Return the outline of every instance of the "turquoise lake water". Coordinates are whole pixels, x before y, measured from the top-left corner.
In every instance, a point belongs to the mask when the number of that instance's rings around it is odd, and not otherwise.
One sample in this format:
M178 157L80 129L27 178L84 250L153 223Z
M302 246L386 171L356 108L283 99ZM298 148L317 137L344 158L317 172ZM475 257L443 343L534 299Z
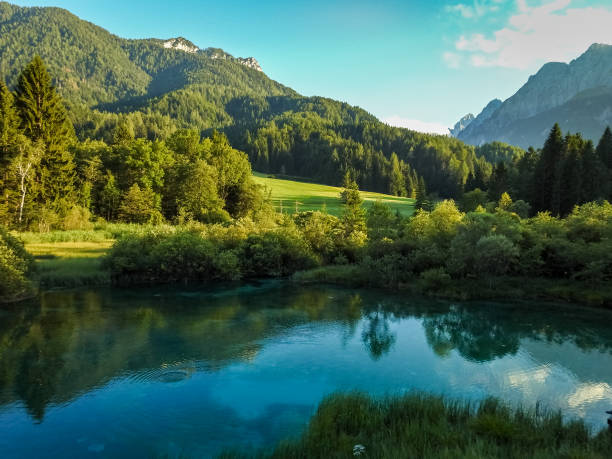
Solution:
M279 440L299 434L323 397L336 391L359 390L382 396L416 389L474 401L493 394L513 404L531 405L538 402L551 409L561 409L566 416L583 418L597 431L605 426L605 411L612 408L612 312L540 303L457 303L414 298L377 291L303 286L272 282L201 290L168 288L83 290L45 293L39 300L0 308L0 458L211 457L228 448L250 451L273 446Z

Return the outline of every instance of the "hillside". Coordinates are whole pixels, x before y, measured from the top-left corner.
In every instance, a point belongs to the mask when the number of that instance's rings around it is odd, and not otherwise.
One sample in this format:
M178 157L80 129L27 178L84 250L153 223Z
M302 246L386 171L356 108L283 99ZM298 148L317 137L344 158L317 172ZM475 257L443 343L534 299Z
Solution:
M343 209L343 205L340 199L341 188L301 181L283 179L263 174L255 174L254 179L256 183L264 186L277 210L292 214L296 211L315 211L325 209L330 215L341 216ZM372 202L379 201L388 205L394 212L398 211L404 216L410 216L414 210L414 199L369 192L360 192L366 208L370 206Z
M391 191L391 175L395 173L404 176L399 181L402 194L411 194L419 177L423 177L429 190L445 197L458 196L467 178L479 161L472 147L449 137L427 135L385 125L363 109L330 99L302 96L264 74L255 58L235 58L219 48L200 48L186 38L131 40L121 38L64 10L57 8L22 8L0 1L0 73L12 88L20 71L36 53L42 57L67 105L79 139L100 139L112 144L115 128L127 123L137 138L165 139L178 128L195 129L208 136L213 129L224 132L234 146L246 152L256 170L304 177L332 185L339 185L348 172L363 189L386 193ZM398 160L396 167L393 162L394 152Z
M460 139L475 146L494 141L500 141L523 147L542 145L551 125L558 121L562 129L582 133L591 140L597 141L606 126L612 123L612 45L594 44L582 55L568 64L562 63L547 63L514 95L498 106L496 110L481 123L471 123L456 136Z

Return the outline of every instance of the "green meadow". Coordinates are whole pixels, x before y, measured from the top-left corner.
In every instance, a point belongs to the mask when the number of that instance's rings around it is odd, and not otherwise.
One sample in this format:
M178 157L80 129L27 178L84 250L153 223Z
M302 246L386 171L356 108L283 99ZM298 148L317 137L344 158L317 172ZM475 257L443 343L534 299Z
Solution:
M255 182L264 186L277 210L289 213L320 210L325 209L331 215L340 216L342 212L342 203L340 199L341 188L302 181L281 179L266 174L254 173ZM370 192L361 192L365 207L378 200L390 206L394 212L398 210L404 216L411 216L414 210L414 199L400 197Z
M112 245L114 241L98 237L88 241L79 240L75 241L46 241L42 238L36 240L30 232L24 239L31 241L25 244L26 250L32 254L36 261L37 275L41 288L66 288L109 284L110 279L107 272L103 270L101 266L102 258ZM92 236L101 236L102 232L91 231Z

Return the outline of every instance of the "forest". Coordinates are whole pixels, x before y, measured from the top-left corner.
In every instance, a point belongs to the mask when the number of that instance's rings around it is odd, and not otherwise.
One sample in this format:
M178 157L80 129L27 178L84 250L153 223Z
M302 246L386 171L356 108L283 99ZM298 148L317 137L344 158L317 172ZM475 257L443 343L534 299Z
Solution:
M555 124L542 150L523 150L499 143L473 148L453 139L418 134L365 120L349 120L350 109L332 113L333 103L323 118L313 113L326 107L324 99L300 114L287 115L284 124L274 119L256 131L244 130L243 143L230 141L235 135L212 131L206 136L194 129L176 129L163 138L149 139L130 116L120 117L107 141L95 138L79 139L68 111L41 57L35 57L22 71L13 92L0 81L0 160L2 165L0 215L8 229L46 233L56 231L91 231L104 225L124 223L140 229L123 232L103 262L109 279L116 283L136 283L231 280L259 277L293 276L303 282L316 280L440 292L450 295L472 295L469 284L481 280L480 296L513 282L498 280L506 278L562 279L595 292L593 302L609 305L610 293L603 287L612 277L612 207L609 203L612 172L612 132L607 129L596 147L578 134L564 135ZM323 211L297 212L291 215L276 212L263 188L253 183L251 163L259 171L297 174L343 185L344 212L338 218ZM18 297L31 289L32 261L14 236L3 230L3 298ZM399 215L380 202L365 209L359 193L360 187L416 198L416 214L411 217ZM236 108L252 110L265 119L266 104L244 104ZM571 290L550 294L571 297ZM448 160L446 172L438 166Z

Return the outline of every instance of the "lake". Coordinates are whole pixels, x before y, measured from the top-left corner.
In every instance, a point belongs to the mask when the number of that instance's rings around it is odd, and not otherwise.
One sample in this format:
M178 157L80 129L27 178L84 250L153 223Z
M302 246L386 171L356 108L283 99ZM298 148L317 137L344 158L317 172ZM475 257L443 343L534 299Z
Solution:
M605 411L612 408L612 312L536 302L507 303L463 303L414 298L388 292L293 285L277 281L203 289L189 288L106 289L48 292L35 301L0 307L0 458L44 457L48 458L157 457L209 457L231 448L249 451L270 446L301 431L323 397L336 391L358 390L380 395L416 390L476 401L493 394L513 404L533 405L537 402L551 409L561 409L566 416L583 418L597 431L605 426Z

